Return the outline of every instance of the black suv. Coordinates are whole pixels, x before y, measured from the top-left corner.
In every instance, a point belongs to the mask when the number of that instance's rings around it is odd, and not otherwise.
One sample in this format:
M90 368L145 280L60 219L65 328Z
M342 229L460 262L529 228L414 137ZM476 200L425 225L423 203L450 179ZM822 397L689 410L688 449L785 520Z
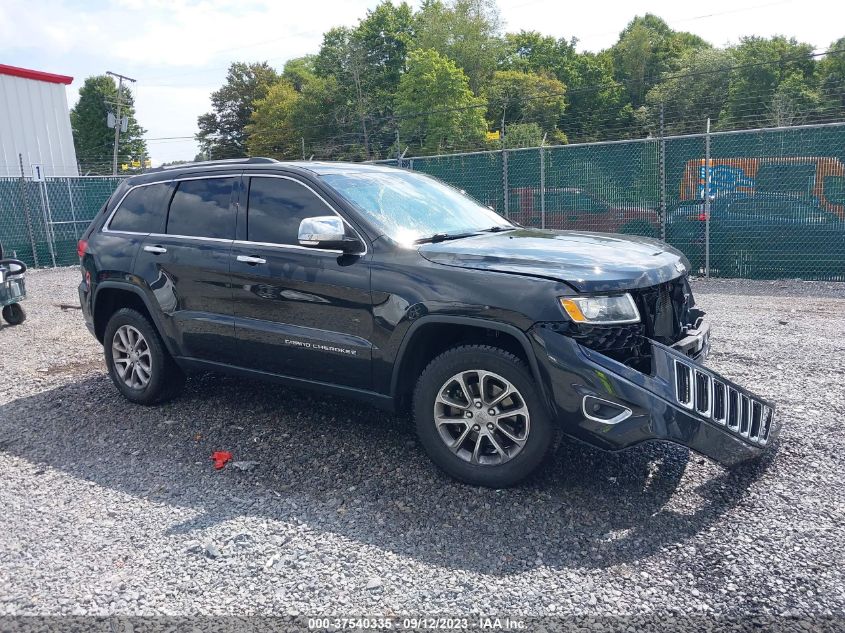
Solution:
M420 441L434 462L456 478L498 488L519 482L542 463L558 430L604 449L621 449L652 438L677 442L728 465L760 455L778 434L773 405L698 364L709 350L709 329L689 290L685 256L658 241L627 236L527 229L511 223L459 191L423 174L373 165L309 162L285 163L257 158L186 165L129 178L118 187L78 244L83 279L78 289L87 326L103 345L113 383L130 401L149 405L175 394L188 372L214 370L246 375L351 396L392 410L412 409Z

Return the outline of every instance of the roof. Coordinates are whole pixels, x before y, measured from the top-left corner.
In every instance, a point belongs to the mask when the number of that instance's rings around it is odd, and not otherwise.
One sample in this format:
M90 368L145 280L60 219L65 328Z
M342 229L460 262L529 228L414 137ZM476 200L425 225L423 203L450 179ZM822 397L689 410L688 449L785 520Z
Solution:
M32 80L58 84L63 84L68 85L73 81L73 77L69 76L50 73L8 65L0 64L0 75L8 75Z
M368 173L382 173L386 172L391 173L396 171L396 167L366 163L315 161L290 161L278 163L284 166L294 167L307 170L319 175L327 175L337 173L359 172Z

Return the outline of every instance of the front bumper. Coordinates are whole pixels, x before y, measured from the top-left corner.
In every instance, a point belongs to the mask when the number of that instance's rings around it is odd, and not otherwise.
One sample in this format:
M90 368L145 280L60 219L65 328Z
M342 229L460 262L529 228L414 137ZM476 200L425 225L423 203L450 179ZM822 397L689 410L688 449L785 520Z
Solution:
M678 443L725 465L732 465L760 456L772 444L780 429L773 404L755 395L700 364L696 359L703 359L709 348L709 329L704 325L676 350L652 341L652 373L645 374L589 348L539 323L529 333L539 365L549 407L563 424L565 432L602 449L619 450L650 440L664 440Z

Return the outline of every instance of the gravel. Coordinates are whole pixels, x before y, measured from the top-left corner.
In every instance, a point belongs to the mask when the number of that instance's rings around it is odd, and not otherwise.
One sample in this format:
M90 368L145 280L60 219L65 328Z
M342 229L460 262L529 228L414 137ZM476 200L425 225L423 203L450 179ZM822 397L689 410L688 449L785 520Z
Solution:
M809 622L842 615L845 607L845 486L845 442L841 427L845 414L845 285L803 282L695 281L694 288L715 329L711 367L777 403L784 427L776 453L758 463L730 471L676 446L655 443L610 455L565 440L544 472L523 487L501 491L466 487L437 472L420 450L406 420L346 401L212 374L191 378L181 398L153 409L132 405L120 397L104 372L101 348L87 331L78 310L58 308L59 303L76 303L77 268L33 272L28 276L27 322L0 332L0 615L136 615L301 614L316 615L461 614L698 617L792 616ZM209 456L216 450L232 451L234 462L217 472Z

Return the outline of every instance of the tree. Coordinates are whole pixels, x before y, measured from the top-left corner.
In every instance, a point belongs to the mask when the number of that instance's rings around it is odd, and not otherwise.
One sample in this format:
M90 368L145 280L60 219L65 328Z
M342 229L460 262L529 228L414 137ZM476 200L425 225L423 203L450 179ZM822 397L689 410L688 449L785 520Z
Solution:
M822 107L829 118L831 114L841 115L845 108L845 36L831 44L829 48L830 52L821 59L818 65L819 86L822 100Z
M266 156L283 159L299 158L301 148L301 136L295 125L296 110L301 96L289 81L282 79L270 88L266 97L255 102L251 122L246 128L248 135L247 144L250 156Z
M556 133L558 121L565 109L564 84L556 79L526 72L509 70L495 72L487 92L488 106L488 118L498 128L503 116L508 123L536 123L543 132L551 136Z
M798 42L794 39L777 36L772 38L752 37L743 38L738 46L731 49L735 64L731 74L725 104L719 119L719 128L724 129L748 128L774 125L791 124L810 113L818 105L820 98L816 89L815 65L812 45Z
M246 155L247 126L254 109L254 103L266 97L269 88L279 80L279 74L265 62L255 63L234 62L229 68L225 84L211 95L212 112L201 115L198 119L199 134L195 135L202 152L214 159L238 157Z
M400 119L400 132L403 142L425 153L435 153L472 147L478 144L483 144L487 127L484 118L484 101L474 96L465 73L451 60L432 50L417 50L409 55L407 72L402 76L396 97L396 111Z
M116 107L118 91L116 83L110 75L100 75L87 78L80 90L79 100L70 113L74 144L77 158L87 171L100 174L107 174L112 172L114 129L107 126L107 117L110 112L116 114ZM121 132L118 155L118 166L144 160L147 156L147 149L143 137L147 130L140 127L135 116L134 99L129 89L124 85L121 97L121 116L128 116L128 127L126 132Z
M632 111L626 104L627 90L613 76L612 60L609 54L578 53L576 49L577 40L556 39L533 32L523 32L506 35L504 52L499 64L503 68L541 74L550 73L567 87L566 110L560 120L559 127L564 130L569 138L580 141L601 140L611 131L617 132L621 129L631 129Z
M625 83L632 106L636 108L643 104L646 92L661 76L678 68L681 57L685 51L707 48L711 46L701 38L690 33L673 31L662 19L652 14L648 14L634 18L620 34L618 41L610 50L615 77L619 81Z
M543 129L536 123L531 122L527 123L518 123L506 126L505 136L502 141L496 141L496 148L502 145L507 149L527 147L538 147L543 143L544 133Z
M430 49L454 61L468 77L471 89L477 94L486 86L495 70L502 46L500 17L494 0L452 0L447 4L439 0L424 0L416 16L416 36L413 43L414 48L421 50Z
M349 116L358 130L361 156L367 159L377 154L377 148L388 146L392 141L396 131L389 125L393 112L393 98L406 62L408 45L413 36L414 23L412 9L405 3L397 5L385 0L369 13L355 28L334 28L325 33L319 54L315 57L314 68L317 75L324 78L333 77L337 80L338 99L343 111L337 113L342 120Z
M644 106L638 114L644 127L653 134L658 134L661 108L664 107L665 134L681 134L702 131L706 117L711 117L714 126L718 125L718 118L727 98L731 68L734 62L730 51L715 49L695 49L684 52L677 70L664 76L663 80L648 91Z
M305 84L316 76L316 71L315 67L316 59L316 55L305 55L305 56L288 60L283 67L282 78L286 80L293 86L296 91L301 92Z

